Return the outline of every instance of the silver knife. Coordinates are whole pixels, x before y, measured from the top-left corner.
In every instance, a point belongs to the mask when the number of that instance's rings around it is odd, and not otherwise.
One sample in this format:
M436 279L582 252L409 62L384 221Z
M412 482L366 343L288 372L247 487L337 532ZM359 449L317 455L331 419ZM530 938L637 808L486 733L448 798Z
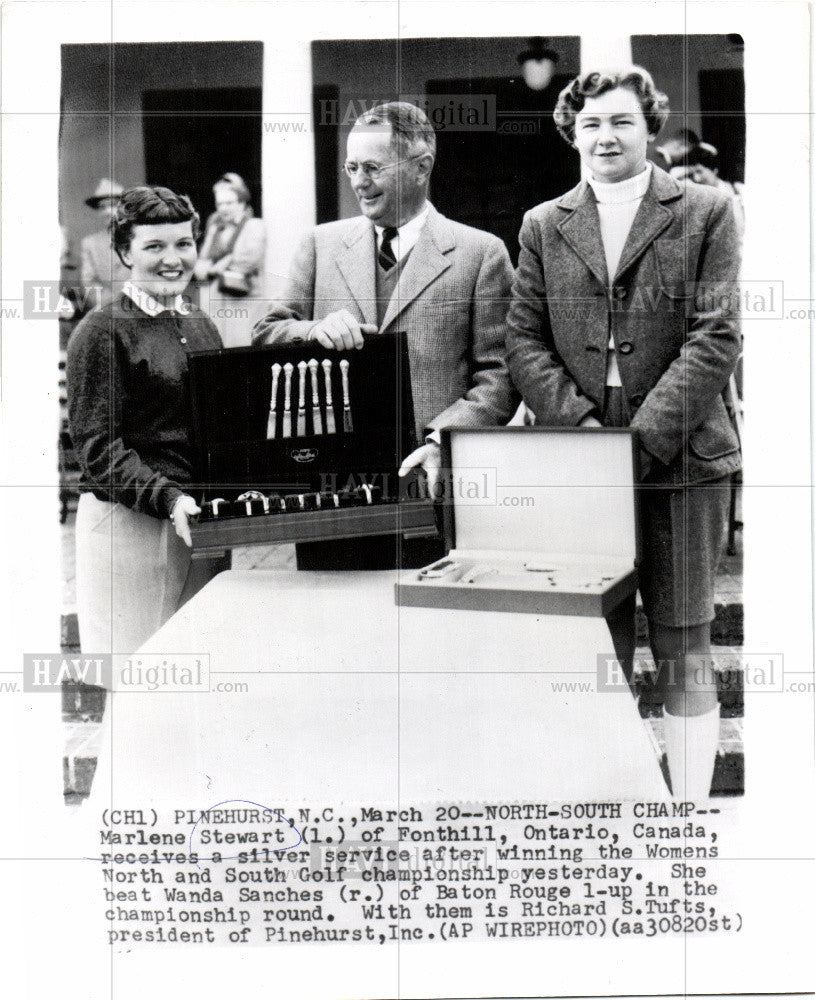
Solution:
M333 406L331 384L331 376L332 362L329 358L322 361L326 394L326 433L331 434L336 432L336 426Z
M285 377L284 394L284 403L283 426L282 437L292 437L291 398L291 384L294 367L291 362L287 362L283 369Z
M304 436L306 432L306 413L305 398L307 367L307 363L304 359L298 362L299 381L298 392L298 407L296 436Z
M271 392L270 407L267 425L267 439L274 439L276 432L276 405L279 377L283 367L278 363L272 365L272 385Z
M342 379L343 401L343 424L345 433L353 431L353 424L350 406L350 400L349 383L348 379L350 363L347 359L342 359L339 363Z
M318 371L319 363L315 358L311 358L308 363L311 379L313 433L316 435L322 435L322 422L320 405L319 390Z

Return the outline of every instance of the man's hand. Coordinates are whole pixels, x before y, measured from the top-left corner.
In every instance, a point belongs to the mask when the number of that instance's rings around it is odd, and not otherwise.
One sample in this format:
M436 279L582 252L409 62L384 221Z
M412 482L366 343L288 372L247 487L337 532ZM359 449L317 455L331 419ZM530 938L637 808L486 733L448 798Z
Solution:
M424 469L427 479L428 492L431 498L436 498L440 486L441 454L440 447L433 442L428 442L410 453L403 461L398 471L399 477L404 477L412 469L418 466Z
M326 349L340 350L361 349L363 345L363 333L368 334L377 333L378 327L374 324L359 323L355 316L346 309L340 309L329 314L314 325L309 332L308 340L316 341Z
M200 508L192 497L188 495L182 495L176 501L171 511L170 518L177 535L181 538L188 547L192 548L192 542L189 527L189 517L200 513Z
M590 414L589 414L580 421L577 427L602 427L603 425L597 418Z

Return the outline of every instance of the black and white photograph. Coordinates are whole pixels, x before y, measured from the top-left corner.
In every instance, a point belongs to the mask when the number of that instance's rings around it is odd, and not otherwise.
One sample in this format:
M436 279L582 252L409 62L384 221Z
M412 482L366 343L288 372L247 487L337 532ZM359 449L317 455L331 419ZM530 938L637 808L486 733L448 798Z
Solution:
M132 998L182 982L204 998L238 987L281 997L370 1000L749 995L815 992L806 946L812 932L815 679L813 672L810 394L809 9L803 4L428 3L127 3L9 4L3 8L3 408L6 653L0 686L15 788L2 851L24 918L8 930L24 976L13 995ZM33 45L48 69L31 81Z

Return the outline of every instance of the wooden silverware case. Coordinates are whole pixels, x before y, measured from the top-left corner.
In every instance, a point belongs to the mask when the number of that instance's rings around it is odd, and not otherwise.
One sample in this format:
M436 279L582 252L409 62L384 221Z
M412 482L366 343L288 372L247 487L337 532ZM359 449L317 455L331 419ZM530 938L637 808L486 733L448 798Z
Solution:
M432 503L424 498L415 473L401 481L396 473L403 458L417 446L406 340L401 333L367 336L362 349L342 352L327 350L315 343L195 352L189 358L191 412L198 500L203 512L192 528L194 546L199 550L246 544L299 541L396 532L436 534ZM347 392L344 385L343 368L347 371ZM251 490L256 498L243 498Z

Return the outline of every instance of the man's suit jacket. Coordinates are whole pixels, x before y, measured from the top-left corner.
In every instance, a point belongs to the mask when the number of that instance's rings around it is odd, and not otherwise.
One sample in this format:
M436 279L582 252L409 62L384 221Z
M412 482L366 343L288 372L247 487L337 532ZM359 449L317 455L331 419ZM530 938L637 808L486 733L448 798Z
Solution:
M603 407L609 333L613 337L623 389L643 447L658 460L650 478L667 483L696 482L723 476L740 468L739 445L722 397L741 350L737 303L739 247L730 200L710 187L676 182L656 166L633 223L612 282L607 274L596 203L592 190L585 181L560 198L539 205L526 214L520 234L521 251L508 320L507 354L512 378L540 424L575 426L588 414L598 415Z
M493 235L449 220L432 208L400 277L379 332L402 330L407 335L417 436L421 443L425 430L449 426L480 426L506 423L519 403L504 363L506 315L512 270L505 244ZM297 251L284 297L253 330L254 344L304 341L317 320L338 309L347 309L361 322L377 324L375 228L368 219L360 217L317 226L307 235Z

